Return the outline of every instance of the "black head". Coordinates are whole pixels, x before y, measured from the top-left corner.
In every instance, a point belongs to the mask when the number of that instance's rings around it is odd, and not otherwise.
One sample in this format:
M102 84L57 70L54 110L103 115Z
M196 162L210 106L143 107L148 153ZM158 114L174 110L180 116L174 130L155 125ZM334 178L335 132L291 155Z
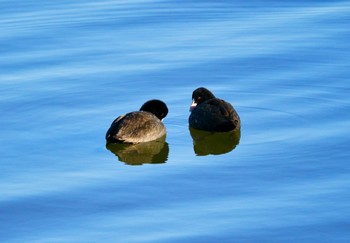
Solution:
M212 92L211 92L207 89L203 87L200 87L193 91L192 98L194 103L198 105L199 104L205 101L210 99L215 98L215 97Z
M144 103L140 109L140 111L146 111L151 113L158 117L161 121L168 113L168 109L165 103L159 100L153 99L155 100L150 100Z

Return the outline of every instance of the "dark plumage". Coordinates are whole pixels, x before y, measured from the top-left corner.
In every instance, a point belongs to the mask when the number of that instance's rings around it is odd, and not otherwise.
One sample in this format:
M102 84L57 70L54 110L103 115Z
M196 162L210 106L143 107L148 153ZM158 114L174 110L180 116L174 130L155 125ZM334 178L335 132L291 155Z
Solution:
M165 103L159 100L148 100L140 109L140 111L131 112L120 116L114 120L106 134L106 139L107 143L132 143L132 144L151 141L155 140L162 137L166 134L166 129L161 120L167 115L168 109Z
M190 127L200 130L216 132L226 132L235 130L240 129L240 119L237 113L231 104L221 99L216 98L208 89L202 87L193 91L192 97L191 114L189 117L189 123Z

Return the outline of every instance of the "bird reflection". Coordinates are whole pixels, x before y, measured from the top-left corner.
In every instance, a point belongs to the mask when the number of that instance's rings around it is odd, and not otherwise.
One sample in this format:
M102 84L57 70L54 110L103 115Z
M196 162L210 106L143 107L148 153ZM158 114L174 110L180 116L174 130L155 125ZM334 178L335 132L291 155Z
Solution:
M195 129L189 126L190 133L193 140L193 146L195 154L199 156L203 156L211 154L216 155L223 154L227 153L231 151L239 144L240 138L240 129L228 132L211 132L200 130Z
M135 144L113 143L106 144L106 148L116 155L120 161L124 162L129 165L141 165L146 163L150 163L154 164L159 163L165 163L168 157L169 151L169 147L167 142L165 142L165 135L161 138L153 141L143 143Z

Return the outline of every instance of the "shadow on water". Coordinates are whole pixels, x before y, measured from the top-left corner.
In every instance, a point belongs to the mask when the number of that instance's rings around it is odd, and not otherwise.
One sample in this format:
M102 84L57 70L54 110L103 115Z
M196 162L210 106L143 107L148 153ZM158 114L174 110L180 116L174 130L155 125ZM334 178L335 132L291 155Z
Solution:
M239 143L241 134L240 130L229 132L211 132L199 130L189 127L190 133L193 140L193 147L194 151L197 156L215 155L224 154L232 151Z
M168 144L165 140L166 136L164 136L157 140L144 143L134 144L112 143L106 145L106 148L116 155L119 160L129 165L141 165L147 163L155 164L164 163L168 160L169 148Z

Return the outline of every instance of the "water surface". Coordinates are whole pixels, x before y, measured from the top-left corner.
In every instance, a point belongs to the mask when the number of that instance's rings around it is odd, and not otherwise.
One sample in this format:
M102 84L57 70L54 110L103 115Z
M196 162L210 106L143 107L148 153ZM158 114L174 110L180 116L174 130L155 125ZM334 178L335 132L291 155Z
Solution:
M88 241L153 242L286 242L346 242L350 241L349 226L349 154L350 62L349 47L350 1L265 2L191 1L184 2L146 0L89 2L85 0L52 2L24 1L1 1L0 68L1 142L0 187L0 241L5 242L84 242ZM146 100L155 98L165 101L170 111L164 122L167 128L164 163L139 163L132 165L122 161L105 146L104 136L111 122L119 115L138 109ZM242 126L239 143L231 149L214 154L196 152L187 122L192 91L199 86L206 86L217 96L232 103L240 115Z

